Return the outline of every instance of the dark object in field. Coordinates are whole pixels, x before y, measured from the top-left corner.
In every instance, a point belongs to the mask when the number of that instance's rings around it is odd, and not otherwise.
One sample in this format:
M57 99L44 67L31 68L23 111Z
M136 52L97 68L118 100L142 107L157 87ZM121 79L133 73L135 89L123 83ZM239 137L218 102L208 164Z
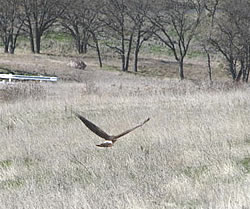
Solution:
M68 65L69 66L77 69L81 69L84 70L87 66L84 61L80 60L71 60Z
M117 140L119 138L125 135L142 126L151 119L149 118L147 119L142 123L128 130L121 133L122 134L114 135L109 135L97 126L82 116L77 113L75 113L78 118L93 132L100 137L105 139L105 142L101 144L95 146L102 147L109 147L113 146L113 145Z

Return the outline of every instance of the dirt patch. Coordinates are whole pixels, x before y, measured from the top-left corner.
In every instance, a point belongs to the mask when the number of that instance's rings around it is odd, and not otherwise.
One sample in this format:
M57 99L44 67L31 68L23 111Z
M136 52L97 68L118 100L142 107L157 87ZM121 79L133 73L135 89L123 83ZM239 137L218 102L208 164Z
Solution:
M4 73L26 73L34 75L39 75L58 76L62 80L81 81L85 79L88 73L97 73L105 76L99 67L97 57L93 56L82 56L80 57L87 65L85 73L70 66L67 64L74 58L79 58L79 56L59 56L48 54L41 54L37 55L31 54L18 54L12 55L0 54L0 71ZM137 75L153 77L168 78L174 78L178 79L178 63L171 58L158 58L148 57L139 58L139 62ZM208 80L208 76L206 64L206 60L201 59L199 60L191 60L191 59L185 62L184 69L185 78L189 80ZM120 69L121 64L119 59L116 57L106 57L103 61L105 71L115 71L119 74L122 73ZM216 80L225 79L229 79L225 71L218 67L218 63L214 63L213 70L213 77ZM133 71L133 60L131 60L131 67L129 70L130 73L135 74ZM107 76L110 76L109 72Z

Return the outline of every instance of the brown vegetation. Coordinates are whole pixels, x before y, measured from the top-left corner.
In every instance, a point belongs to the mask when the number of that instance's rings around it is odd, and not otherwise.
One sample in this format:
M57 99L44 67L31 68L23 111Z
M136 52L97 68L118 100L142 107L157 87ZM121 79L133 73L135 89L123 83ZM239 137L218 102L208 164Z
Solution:
M85 71L65 67L61 68L68 58L31 55L33 63L24 55L6 56L5 64L22 66L21 61L26 57L27 69L37 70L36 66L45 68L49 73L53 71L64 79L55 84L45 83L17 83L14 88L8 84L1 85L0 130L0 197L1 207L9 209L16 208L112 208L210 208L247 208L250 203L249 196L250 183L249 178L249 112L250 90L247 85L219 81L212 84L208 82L180 81L176 79L162 79L151 77L144 77L113 71L102 71L88 67ZM98 149L95 145L101 139L84 129L72 112L77 111L92 119L109 132L115 134L149 116L152 121L139 131L126 136L126 140L121 140L119 144L107 150ZM81 82L72 82L77 79Z
M16 82L12 83L0 83L0 209L89 208L128 209L126 208L181 209L191 208L248 209L250 204L250 116L250 89L247 83L249 74L249 2L232 0L184 0L180 1L168 0L147 1L143 0L107 0L101 1L77 0L69 7L65 7L71 0L51 1L17 0L0 0L0 33L5 53L0 53L0 73L55 76L59 78L57 83ZM150 116L151 120L137 131L127 135L115 146L108 149L101 149L95 146L101 139L87 130L73 113L78 112L96 122L108 133L117 134ZM87 66L83 71L67 64L72 60L82 60ZM76 55L73 49L75 45L80 55ZM71 34L74 39L67 38L66 33ZM27 52L30 46L34 53ZM198 13L192 17L193 10ZM208 60L201 51L204 50ZM58 7L53 7L56 1ZM13 54L17 45L17 52Z

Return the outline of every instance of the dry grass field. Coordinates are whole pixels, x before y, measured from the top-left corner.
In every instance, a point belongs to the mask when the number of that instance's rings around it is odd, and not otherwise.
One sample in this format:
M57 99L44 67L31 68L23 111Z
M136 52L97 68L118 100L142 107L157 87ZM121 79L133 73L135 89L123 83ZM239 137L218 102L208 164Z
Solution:
M198 209L250 209L250 85L235 85L228 82L215 82L212 87L206 82L179 81L175 79L163 79L139 76L112 71L95 70L93 64L84 71L72 69L64 66L67 58L30 55L33 59L24 61L25 55L8 56L1 54L0 67L37 72L43 68L46 73L64 78L56 84L44 83L30 83L0 84L0 209L78 209L82 208L87 209ZM115 134L135 125L149 117L152 119L141 128L121 138L112 148L104 149L94 146L103 141L91 132L74 116L73 111L77 111L110 133ZM47 57L51 61L48 67Z

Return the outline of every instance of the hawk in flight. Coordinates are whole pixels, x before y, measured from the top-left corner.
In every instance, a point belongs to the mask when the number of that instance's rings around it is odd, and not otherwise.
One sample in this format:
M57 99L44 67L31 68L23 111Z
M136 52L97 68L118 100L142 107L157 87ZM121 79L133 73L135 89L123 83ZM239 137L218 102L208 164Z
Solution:
M102 147L109 147L113 146L113 145L117 140L119 138L125 135L142 126L151 119L149 118L147 119L142 123L132 128L117 135L110 135L105 132L100 128L79 114L77 113L75 113L78 118L93 132L100 137L105 139L105 142L95 146Z

